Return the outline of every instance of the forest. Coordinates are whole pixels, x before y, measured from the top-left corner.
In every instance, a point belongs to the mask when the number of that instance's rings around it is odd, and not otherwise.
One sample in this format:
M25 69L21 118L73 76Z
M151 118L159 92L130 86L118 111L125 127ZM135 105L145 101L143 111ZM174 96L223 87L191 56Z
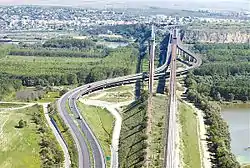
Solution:
M194 70L192 74L189 77L188 82L194 83L193 84L194 89L203 94L210 97L211 99L219 101L231 101L235 100L248 101L250 97L250 62L249 64L250 56L250 44L203 44L199 43L193 45L192 49L198 54L202 55L203 61L203 65L199 68Z
M145 25L140 25L106 26L88 29L88 35L92 35L90 39L57 38L51 39L42 44L41 43L31 44L21 43L18 45L0 45L0 80L8 79L7 84L1 83L2 88L10 87L7 89L1 89L0 96L0 100L6 93L10 93L20 89L20 87L41 86L79 85L110 78L131 74L136 72L136 69L141 52L139 42L147 43L146 39L150 36L150 27ZM112 49L96 43L95 35L108 33L108 30L115 34L121 35L127 39L133 39L136 41L125 47L120 47ZM16 83L21 85L17 88Z
M13 56L9 56L0 60L0 72L10 79L21 79L23 86L34 86L39 85L43 86L52 85L69 85L81 83L87 83L108 78L126 75L130 74L134 72L136 60L136 56L138 52L135 48L131 47L125 47L123 48L118 48L114 51L113 51L106 57L102 59L94 59L80 58L82 59L75 58L67 59L53 58L53 59L37 57L30 57L32 58Z

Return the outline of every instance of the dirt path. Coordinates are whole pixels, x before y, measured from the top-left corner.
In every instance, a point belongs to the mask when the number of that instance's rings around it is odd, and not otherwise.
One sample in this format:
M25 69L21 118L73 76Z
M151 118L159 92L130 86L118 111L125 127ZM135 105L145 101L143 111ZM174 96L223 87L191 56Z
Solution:
M23 109L30 107L35 105L37 103L30 103L16 102L0 102L0 103L11 104L24 104L24 106L13 108L0 108L0 110L5 111L11 111Z

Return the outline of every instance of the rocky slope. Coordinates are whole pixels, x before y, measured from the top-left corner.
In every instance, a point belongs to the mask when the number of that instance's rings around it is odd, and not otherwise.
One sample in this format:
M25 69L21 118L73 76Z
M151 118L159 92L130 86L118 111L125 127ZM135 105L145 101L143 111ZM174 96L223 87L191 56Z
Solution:
M185 31L185 36L184 41L189 42L198 42L219 43L249 43L250 41L250 28L248 27L237 27L223 26L211 27L211 24L209 28L209 26L195 27L188 27Z

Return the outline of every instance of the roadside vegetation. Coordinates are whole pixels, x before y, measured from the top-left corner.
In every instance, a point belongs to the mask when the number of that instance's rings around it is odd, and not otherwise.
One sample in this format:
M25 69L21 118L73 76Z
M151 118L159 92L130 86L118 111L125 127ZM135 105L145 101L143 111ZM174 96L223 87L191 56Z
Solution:
M195 94L193 94L194 90L193 89L189 89L187 93L187 98L199 108L204 111L205 115L205 123L207 126L207 132L208 136L207 138L209 151L211 152L212 162L214 166L212 167L229 168L239 168L240 166L235 157L232 153L231 151L230 140L230 134L229 132L227 123L223 120L221 115L220 112L220 108L216 103L210 102L208 98L205 96L195 91ZM192 84L188 83L188 88L192 88Z
M98 100L100 100L110 102L116 102L114 103L129 101L134 99L134 91L133 86L129 85L125 85L127 86L121 86L113 88L107 89L104 91L100 93L102 93L101 97L98 98Z
M42 162L42 167L46 168L53 167L63 167L64 157L62 150L59 144L58 144L54 135L50 129L51 128L48 128L46 119L45 119L43 110L42 106L35 105L35 106L37 109L37 111L33 111L32 117L32 121L36 124L37 131L40 135L40 139L41 139L39 144L40 146L40 155Z
M69 153L70 157L71 165L72 168L78 168L78 155L76 145L74 142L73 138L69 130L69 129L64 122L58 113L56 109L56 107L54 103L51 103L49 109L50 116L54 123L58 129L60 133L60 134L65 142L67 146Z

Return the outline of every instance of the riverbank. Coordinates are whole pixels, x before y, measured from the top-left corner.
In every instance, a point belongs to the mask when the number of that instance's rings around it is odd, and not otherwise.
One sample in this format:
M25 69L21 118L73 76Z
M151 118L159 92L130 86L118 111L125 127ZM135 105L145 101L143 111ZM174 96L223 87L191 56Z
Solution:
M250 108L250 101L246 102L239 101L227 102L222 101L224 102L217 102L220 106L222 109L229 108Z

